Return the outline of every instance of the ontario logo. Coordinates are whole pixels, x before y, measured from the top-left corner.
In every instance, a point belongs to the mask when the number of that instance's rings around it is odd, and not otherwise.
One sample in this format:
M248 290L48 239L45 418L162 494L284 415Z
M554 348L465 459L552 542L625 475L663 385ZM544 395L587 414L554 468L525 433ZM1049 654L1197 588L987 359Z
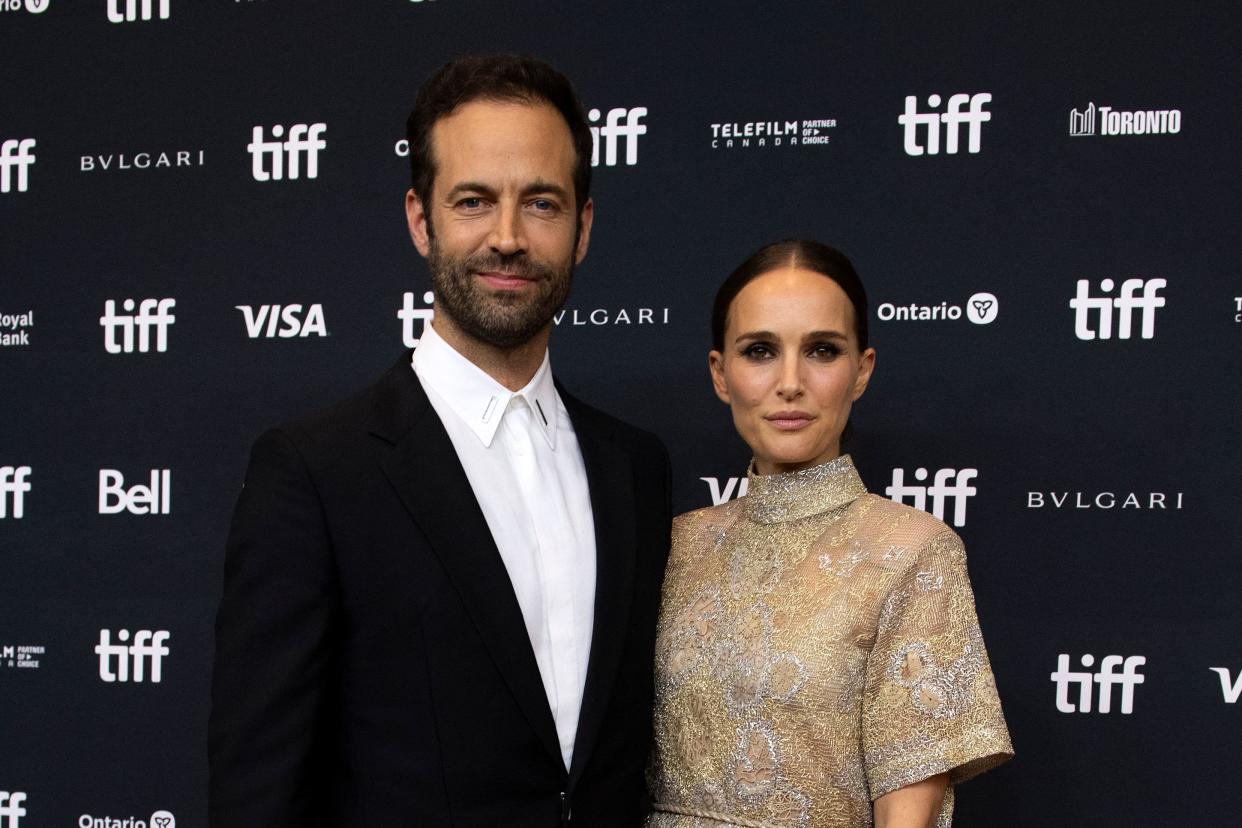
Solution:
M876 310L878 320L884 322L955 321L965 318L977 325L986 325L995 321L999 313L999 300L994 294L987 292L977 292L969 297L964 304L959 304L942 301L936 304L925 305L917 303L897 304L890 302L881 303Z

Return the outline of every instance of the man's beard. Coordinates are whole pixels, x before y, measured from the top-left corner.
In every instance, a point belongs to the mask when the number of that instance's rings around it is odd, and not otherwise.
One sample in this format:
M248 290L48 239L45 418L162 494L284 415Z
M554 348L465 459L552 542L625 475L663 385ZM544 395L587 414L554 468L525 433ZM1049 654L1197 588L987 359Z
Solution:
M492 252L479 253L460 259L445 255L434 238L430 242L428 261L437 309L447 314L466 335L499 349L512 349L529 341L550 322L565 302L571 285L573 266L572 259L561 268L532 260L524 253L507 256ZM489 290L477 283L475 273L500 271L533 281L532 287L514 292Z

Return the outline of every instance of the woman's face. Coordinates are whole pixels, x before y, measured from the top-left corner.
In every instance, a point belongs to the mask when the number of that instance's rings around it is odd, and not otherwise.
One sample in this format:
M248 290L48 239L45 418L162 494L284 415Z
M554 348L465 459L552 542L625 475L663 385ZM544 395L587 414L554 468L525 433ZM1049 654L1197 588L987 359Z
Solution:
M805 468L836 458L851 406L865 390L875 363L875 349L860 351L854 330L853 307L845 292L829 277L793 266L767 272L753 279L737 294L729 310L723 351L710 351L709 362L714 388L720 399L731 406L735 427L753 452L757 473L768 474Z

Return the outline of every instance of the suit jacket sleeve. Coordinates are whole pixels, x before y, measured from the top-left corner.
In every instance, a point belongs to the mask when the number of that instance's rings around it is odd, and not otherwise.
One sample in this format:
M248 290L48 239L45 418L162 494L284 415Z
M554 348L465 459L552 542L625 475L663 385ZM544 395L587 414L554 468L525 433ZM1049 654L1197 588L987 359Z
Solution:
M209 822L212 828L307 828L320 824L325 810L321 802L324 742L331 729L329 702L339 603L332 552L323 509L308 467L289 436L273 429L260 437L253 447L244 487L234 513L226 551L223 592L216 621L216 644L209 729Z

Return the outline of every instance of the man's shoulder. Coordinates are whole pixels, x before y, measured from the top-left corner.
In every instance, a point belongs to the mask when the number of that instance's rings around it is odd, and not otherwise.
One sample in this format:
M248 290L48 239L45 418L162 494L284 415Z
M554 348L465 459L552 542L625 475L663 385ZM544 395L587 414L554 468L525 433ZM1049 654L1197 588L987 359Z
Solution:
M558 380L557 389L577 429L584 426L594 429L600 434L634 451L651 452L667 457L667 450L662 440L653 433L634 425L584 401L568 390Z

